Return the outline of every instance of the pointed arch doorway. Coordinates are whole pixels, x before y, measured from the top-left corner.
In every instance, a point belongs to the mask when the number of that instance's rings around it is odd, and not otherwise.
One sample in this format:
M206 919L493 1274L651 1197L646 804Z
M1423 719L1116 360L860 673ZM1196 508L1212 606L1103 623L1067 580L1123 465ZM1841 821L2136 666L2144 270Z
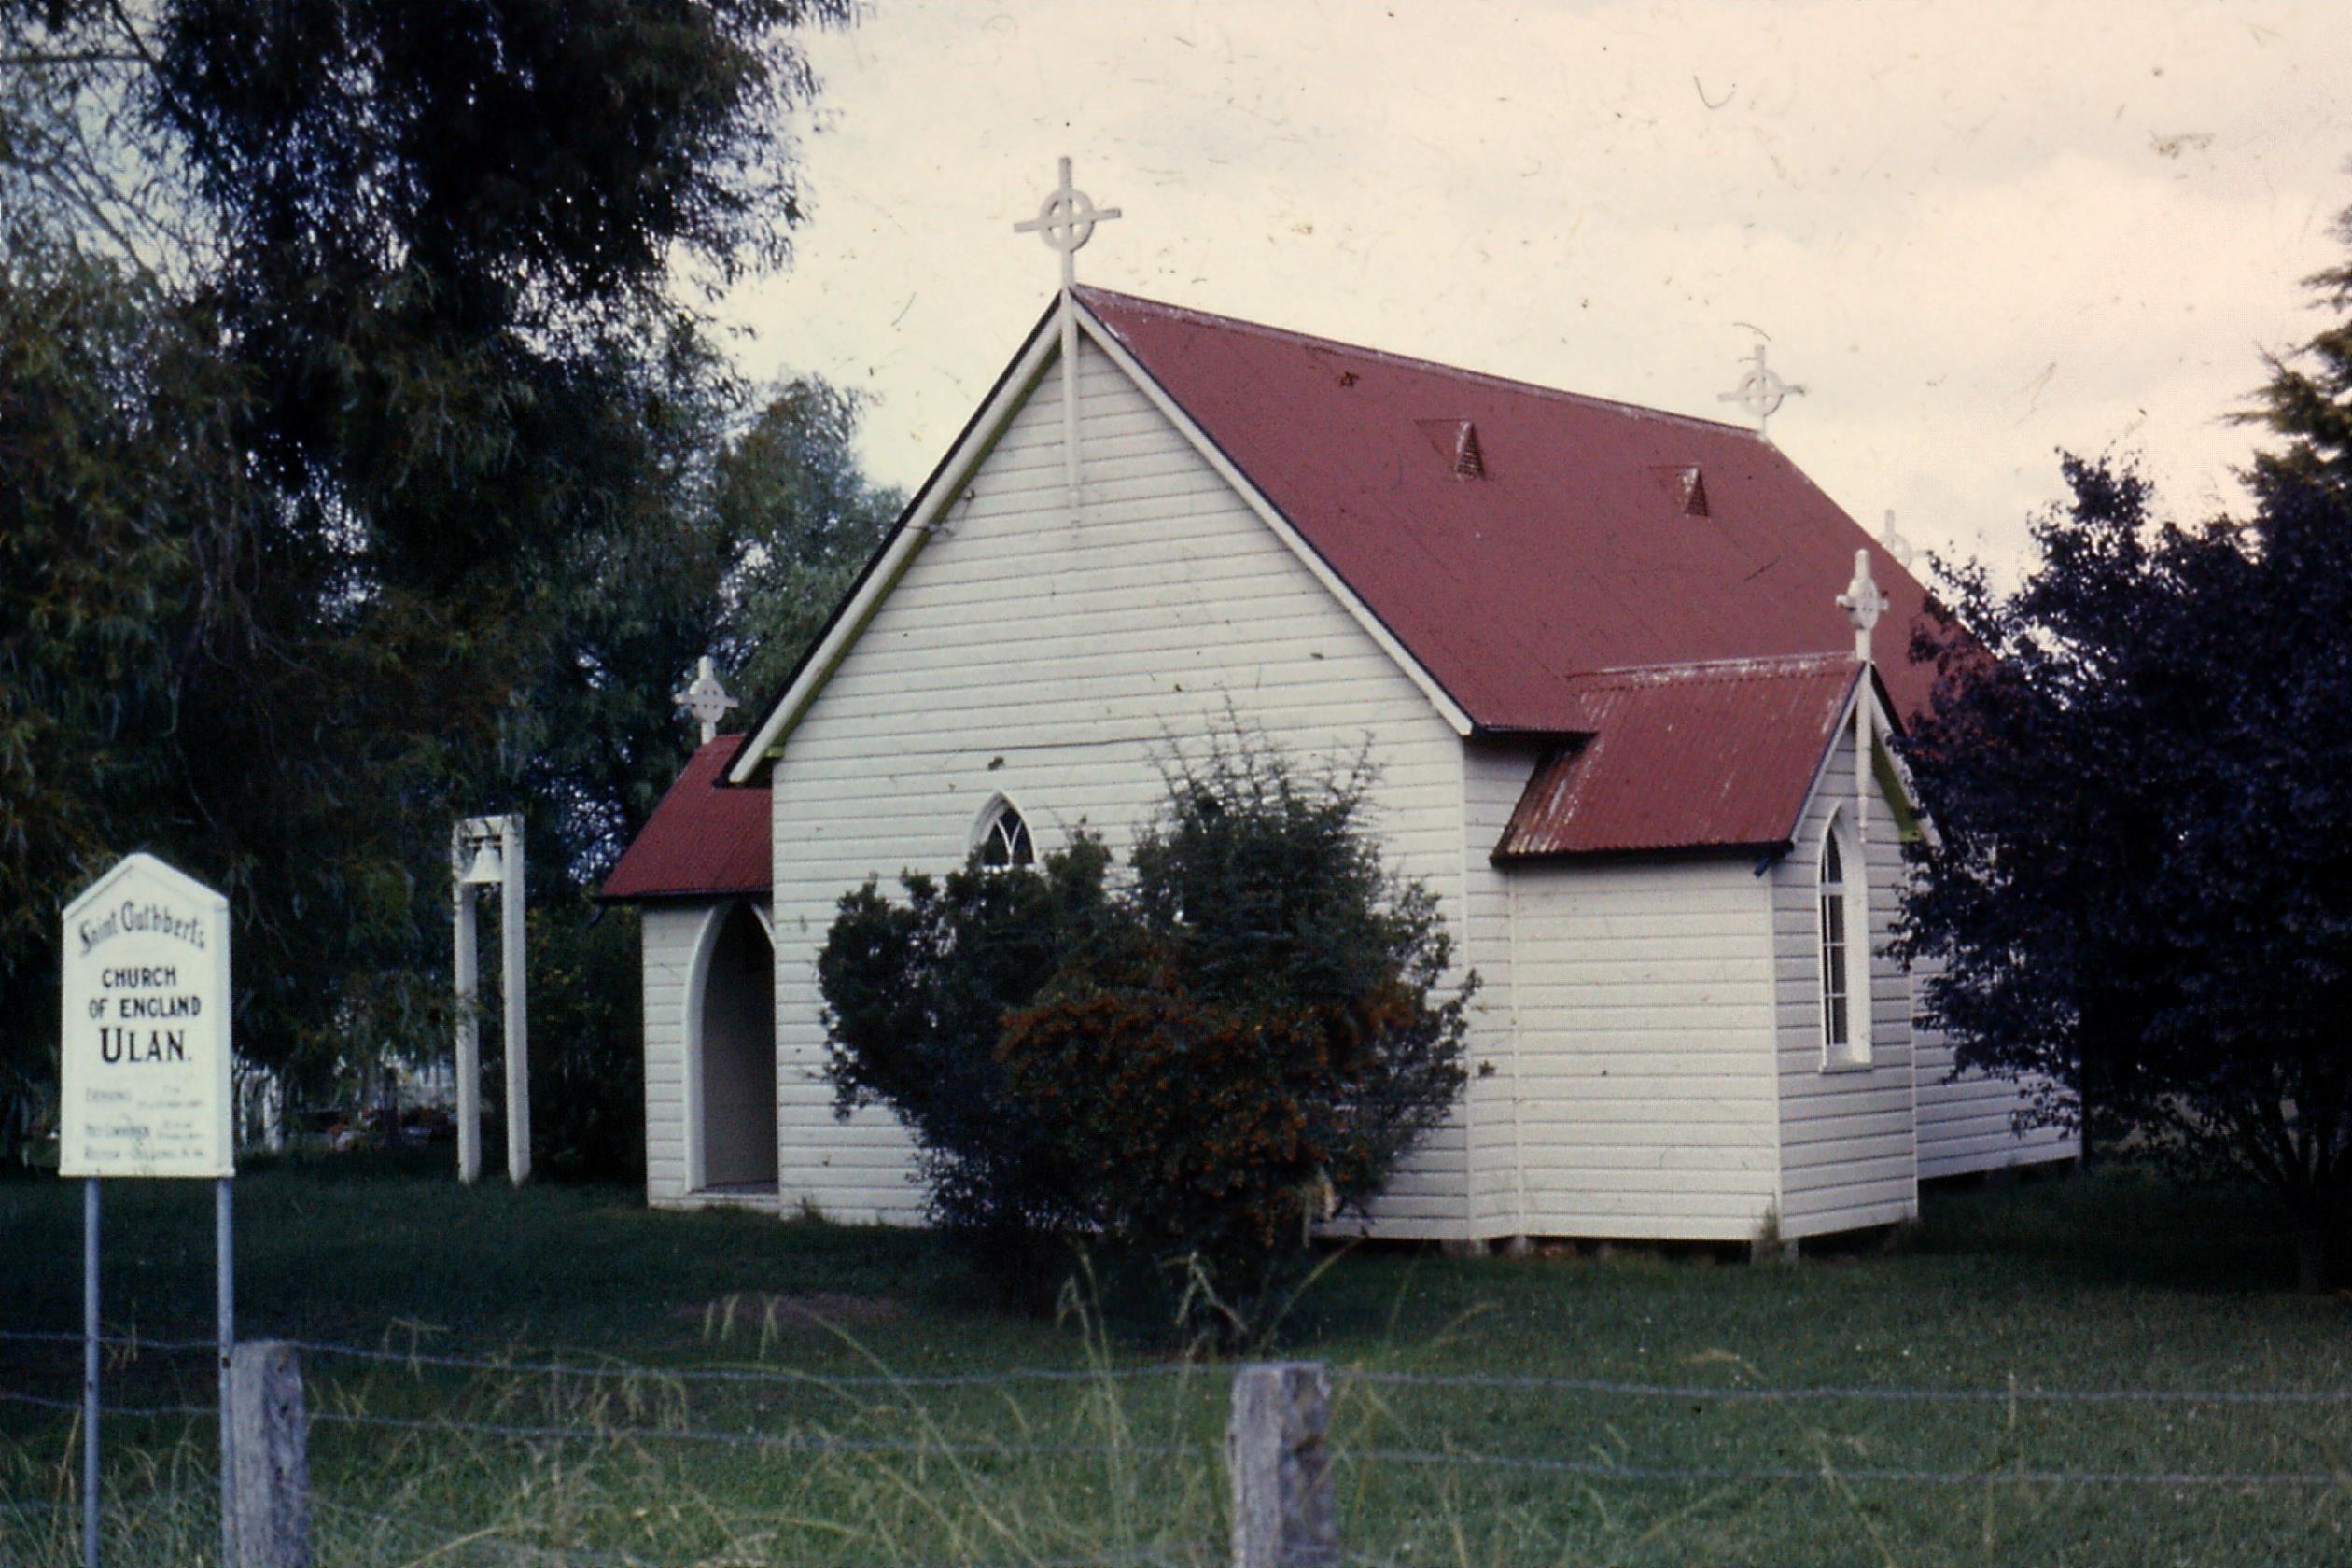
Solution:
M763 914L749 903L733 903L714 909L704 929L691 974L688 1009L687 1159L690 1191L698 1197L772 1202L777 1190L777 1084L773 941Z

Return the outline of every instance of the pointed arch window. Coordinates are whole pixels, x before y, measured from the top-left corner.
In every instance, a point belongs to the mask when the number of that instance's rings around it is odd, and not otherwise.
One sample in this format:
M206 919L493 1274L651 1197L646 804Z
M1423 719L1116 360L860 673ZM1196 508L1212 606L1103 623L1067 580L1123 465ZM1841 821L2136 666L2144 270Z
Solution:
M1022 815L1011 802L999 795L983 812L975 828L974 849L984 866L995 869L1033 865L1035 858L1031 833Z
M1869 1061L1869 959L1862 889L1864 867L1842 841L1841 823L1834 819L1824 836L1818 869L1818 920L1822 1030L1825 1065L1834 1067L1868 1066Z
M1842 857L1834 833L1825 839L1819 888L1820 940L1825 1046L1833 1058L1850 1045L1851 1033Z

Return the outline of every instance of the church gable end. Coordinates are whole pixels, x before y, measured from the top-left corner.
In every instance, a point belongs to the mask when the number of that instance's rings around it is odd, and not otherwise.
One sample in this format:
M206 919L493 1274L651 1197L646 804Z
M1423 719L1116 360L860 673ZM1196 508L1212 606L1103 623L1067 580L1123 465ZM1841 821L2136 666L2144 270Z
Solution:
M1058 378L1042 376L987 455L928 526L928 538L833 670L820 703L800 720L804 731L822 714L878 713L902 707L910 693L954 707L925 721L1008 746L1163 737L1211 728L1229 707L1286 727L1354 706L1351 691L1378 693L1355 717L1388 723L1412 686L1327 590L1115 364L1089 345L1080 353L1084 504L1072 512L1063 483ZM785 774L806 743L797 731L783 750ZM902 738L929 750L939 731Z
M1108 483L1133 477L1122 460L1139 429L1190 449L1201 468L1281 543L1460 735L1471 733L1472 720L1343 580L1237 469L1176 401L1084 307L1057 305L1043 317L893 532L728 770L731 783L755 782L893 593L913 562L974 502L972 478L995 458L1018 424L1031 451L1027 466L1069 473L1066 433L1059 428L1061 389L1045 374L1059 359L1052 327L1065 308L1075 311L1074 337L1091 385L1079 396L1085 407L1078 430L1079 471L1090 474L1082 493L1089 504L1120 498L1093 483L1092 461L1104 458ZM1107 376L1127 384L1109 395L1131 402L1124 416L1132 429L1107 423L1099 406ZM1070 493L1046 494L1043 471L1030 501L1042 509L1071 510ZM1469 438L1467 461L1477 464L1475 438ZM1098 435L1112 439L1099 454L1093 444ZM1055 420L1043 420L1039 408L1050 407Z

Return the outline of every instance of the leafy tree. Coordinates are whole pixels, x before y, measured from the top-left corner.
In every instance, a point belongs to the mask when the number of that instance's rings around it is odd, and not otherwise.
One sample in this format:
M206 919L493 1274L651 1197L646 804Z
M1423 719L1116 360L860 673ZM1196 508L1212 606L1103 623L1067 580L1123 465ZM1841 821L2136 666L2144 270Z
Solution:
M2258 493L2300 477L2340 487L2352 483L2352 258L2306 278L2317 309L2337 313L2339 318L2321 329L2296 355L2268 358L2271 376L2255 409L2239 415L2240 422L2262 425L2287 440L2285 448L2258 455L2249 477ZM2335 237L2352 252L2352 209L2345 209L2332 225Z
M749 398L679 288L779 261L802 213L789 116L815 90L794 32L848 18L848 0L440 0L414 6L303 0L256 7L223 0L0 0L0 208L29 216L7 255L0 408L21 505L0 549L44 564L0 626L19 670L38 669L58 721L114 743L93 764L143 783L90 807L63 749L5 695L12 746L44 748L40 788L10 797L31 889L0 932L0 973L13 982L54 966L39 919L110 856L144 845L224 887L238 917L241 1047L311 1080L384 1056L439 1054L447 1036L445 836L451 817L494 807L525 811L544 922L570 922L585 943L586 887L651 808L684 749L666 700L697 652L765 647L756 586L788 568L806 518L758 518L730 502L764 427L785 461L831 455L826 484L847 519L810 567L821 581L871 523L845 450L854 405L811 383L747 421ZM18 1081L49 1076L54 1014L11 1006L0 1044Z
M17 1152L53 1078L56 1001L55 916L63 897L107 851L178 824L180 803L171 751L189 668L233 648L245 630L232 567L259 501L243 483L230 429L237 392L187 323L160 309L147 283L22 226L0 231L0 469L9 479L0 501L0 1155Z
M904 502L898 490L872 485L854 460L853 442L863 406L861 399L812 377L785 384L733 440L719 459L713 503L715 528L732 545L732 567L724 586L723 650L745 693L780 693L786 680L873 554Z
M1464 1082L1460 1061L1474 976L1442 995L1452 950L1430 892L1389 875L1366 825L1368 775L1363 770L1303 780L1282 756L1241 742L1172 772L1165 814L1138 837L1126 883L1112 885L1101 844L1083 834L1035 869L967 867L940 885L908 876L906 905L892 904L871 883L847 896L819 965L840 1105L888 1104L917 1134L936 1220L994 1259L1031 1260L1054 1238L1091 1241L1125 1270L1183 1292L1183 1322L1232 1337L1263 1326L1303 1258L1313 1223L1370 1200L1413 1142L1444 1119Z
M530 793L549 803L563 853L581 875L601 875L647 819L682 763L686 735L669 702L700 654L712 653L748 706L775 693L901 510L899 492L869 483L853 455L860 399L810 376L770 389L761 406L714 430L700 426L681 436L665 466L671 475L633 523L580 540L560 586L562 630L540 674L535 707L544 715L526 749Z
M675 487L629 529L614 528L579 552L562 593L562 636L543 667L530 711L539 717L524 749L524 780L557 876L533 898L535 1070L543 1081L533 1110L551 1171L633 1176L641 1173L643 1098L634 912L598 910L586 894L645 821L676 775L693 740L668 701L706 650L732 667L730 683L751 704L795 661L901 507L897 492L867 483L852 456L858 401L813 378L786 384L711 448L679 442Z
M2352 331L2339 325L2314 341L2311 369L2279 363L2261 415L2290 442L2255 466L2252 516L2187 527L2155 522L2148 485L2127 468L2066 459L2073 503L2037 523L2039 566L2015 594L1995 594L1981 568L1948 572L1952 616L1922 643L1943 665L1933 713L1912 730L1909 755L1943 841L1911 852L1923 875L1905 897L1898 951L1950 966L1925 988L1931 1016L1956 1039L1959 1061L2037 1085L2031 1118L2136 1140L2188 1172L2233 1171L2262 1183L2287 1209L2304 1288L2325 1283L2352 1185L2352 741L2341 718L2352 706L2352 479L2344 436L2352 427ZM2352 302L2352 271L2317 279L2336 309Z

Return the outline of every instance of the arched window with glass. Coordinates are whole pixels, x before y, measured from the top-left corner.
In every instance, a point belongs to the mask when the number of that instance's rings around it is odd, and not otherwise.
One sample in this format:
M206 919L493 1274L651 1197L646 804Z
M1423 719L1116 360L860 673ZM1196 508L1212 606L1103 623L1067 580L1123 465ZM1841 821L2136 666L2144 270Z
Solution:
M1032 865L1035 859L1032 836L1024 817L1011 801L1001 795L994 798L979 816L973 834L973 849L983 866L993 869Z
M1845 837L1843 819L1834 817L1823 837L1818 868L1818 919L1822 1037L1825 1067L1868 1066L1869 1059L1869 959L1863 892L1864 864Z

